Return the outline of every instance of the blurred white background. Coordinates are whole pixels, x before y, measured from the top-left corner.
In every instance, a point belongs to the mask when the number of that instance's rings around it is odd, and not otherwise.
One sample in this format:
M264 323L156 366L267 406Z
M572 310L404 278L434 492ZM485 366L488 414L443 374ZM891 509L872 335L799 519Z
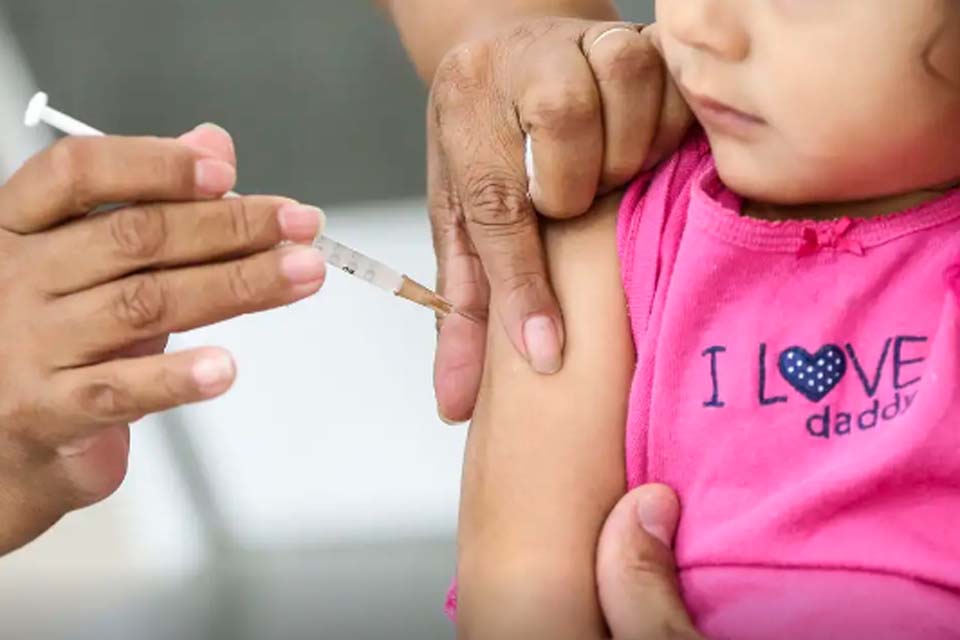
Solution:
M0 561L0 638L52 638L447 638L453 631L440 612L453 564L458 485L465 427L446 427L436 418L430 378L434 338L432 314L334 271L320 295L300 305L174 337L171 348L213 343L233 351L241 373L233 391L221 400L145 420L134 426L130 471L122 490L103 504L68 517L34 544ZM423 90L408 68L391 28L366 2L291 0L283 3L120 0L0 0L0 171L4 176L50 139L48 132L25 132L19 124L25 101L38 86L50 92L54 104L97 127L117 133L176 133L204 120L218 121L234 133L241 158L241 190L284 193L327 208L331 236L396 266L424 283L433 282L433 258L423 203ZM649 1L622 2L633 19L648 19Z

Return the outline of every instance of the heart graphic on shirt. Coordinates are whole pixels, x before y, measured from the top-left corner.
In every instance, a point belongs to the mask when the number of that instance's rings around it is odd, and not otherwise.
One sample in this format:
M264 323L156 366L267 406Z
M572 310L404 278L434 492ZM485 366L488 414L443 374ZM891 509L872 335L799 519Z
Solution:
M835 345L826 345L813 354L800 347L792 347L781 353L779 360L779 369L786 382L812 402L819 402L836 387L846 372L847 367L846 358L841 348Z

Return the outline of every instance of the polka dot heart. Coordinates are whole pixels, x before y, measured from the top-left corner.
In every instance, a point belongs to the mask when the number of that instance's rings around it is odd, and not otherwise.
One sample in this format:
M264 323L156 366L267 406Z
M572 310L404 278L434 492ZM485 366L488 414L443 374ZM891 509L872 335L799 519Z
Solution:
M784 351L779 357L779 369L785 380L796 390L813 402L819 402L836 387L846 372L847 366L845 355L840 347L833 345L826 345L813 354L800 347L792 347Z

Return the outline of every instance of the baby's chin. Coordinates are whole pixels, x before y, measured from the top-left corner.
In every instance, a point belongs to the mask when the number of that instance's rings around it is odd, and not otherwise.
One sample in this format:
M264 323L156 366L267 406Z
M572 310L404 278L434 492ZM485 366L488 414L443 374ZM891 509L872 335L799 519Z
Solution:
M835 173L825 171L822 166L812 167L797 159L788 162L777 159L767 159L758 154L747 154L740 152L725 152L722 148L713 152L718 174L725 186L745 200L779 206L791 206L855 201L868 197L873 189L862 181L863 173L857 179L842 179Z
M943 169L936 163L904 165L900 159L882 162L877 155L870 158L843 157L840 153L833 154L834 162L814 161L777 150L768 152L761 145L745 145L721 140L712 142L713 154L719 177L726 187L746 200L777 206L788 206L859 202L909 194L916 191L942 190L955 185L960 179L952 163L949 169Z
M724 185L745 200L780 206L792 206L832 200L837 198L827 198L823 189L810 189L799 180L794 172L788 175L782 172L773 171L768 168L745 167L717 161L717 172Z

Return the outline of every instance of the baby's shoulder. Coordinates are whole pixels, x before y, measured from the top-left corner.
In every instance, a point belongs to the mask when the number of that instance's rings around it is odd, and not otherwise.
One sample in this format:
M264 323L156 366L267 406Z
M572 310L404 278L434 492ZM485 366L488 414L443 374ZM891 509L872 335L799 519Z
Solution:
M618 220L618 248L625 275L631 272L635 255L656 256L661 246L661 238L675 228L679 229L685 221L692 194L702 177L708 173L713 164L710 147L703 131L698 127L690 131L677 151L649 171L642 173L627 187L620 205Z
M623 202L625 208L633 209L642 204L648 203L652 206L662 205L670 206L694 185L698 176L702 175L713 163L710 146L705 134L701 128L695 126L687 135L677 150L649 171L642 173L633 180L626 190Z

